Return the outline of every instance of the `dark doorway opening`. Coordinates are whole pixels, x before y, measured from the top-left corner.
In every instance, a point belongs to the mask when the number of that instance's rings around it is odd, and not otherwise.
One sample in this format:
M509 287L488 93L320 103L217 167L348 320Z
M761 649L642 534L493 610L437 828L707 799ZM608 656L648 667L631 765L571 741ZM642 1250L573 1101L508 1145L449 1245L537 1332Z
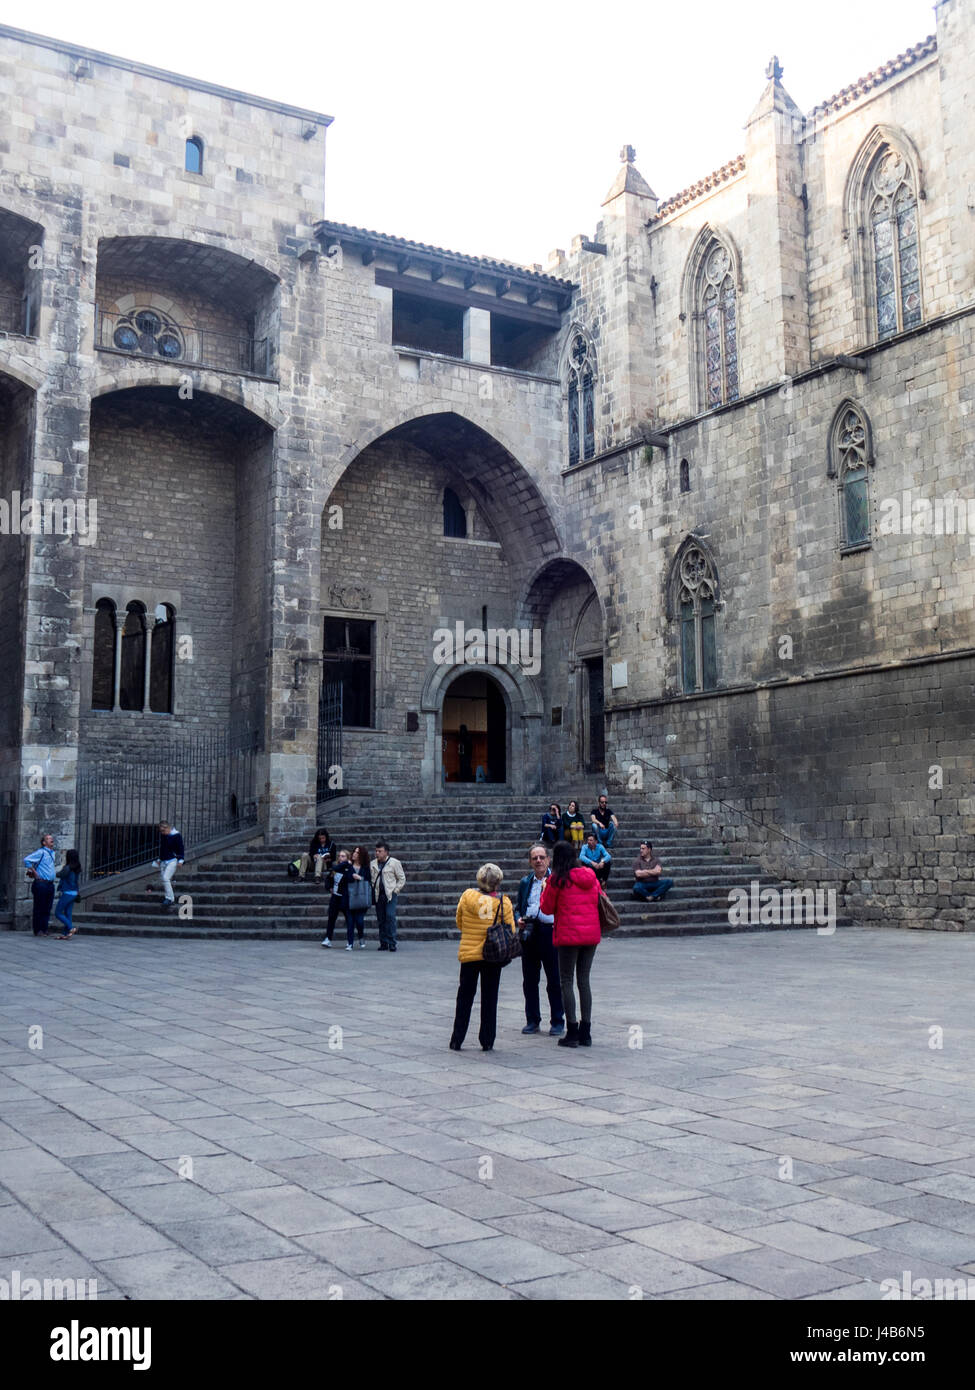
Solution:
M507 714L504 696L494 680L481 673L472 672L458 677L449 686L444 697L442 717L442 741L444 780L448 783L505 783L507 779Z
M585 661L586 688L588 711L586 768L589 773L603 772L605 768L604 684L604 667L602 657Z

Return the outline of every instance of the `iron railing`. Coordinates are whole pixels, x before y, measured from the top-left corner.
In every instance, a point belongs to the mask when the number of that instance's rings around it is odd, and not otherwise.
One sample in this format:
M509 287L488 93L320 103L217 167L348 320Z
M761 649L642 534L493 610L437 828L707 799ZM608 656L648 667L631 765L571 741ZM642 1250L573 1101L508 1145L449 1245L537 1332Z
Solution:
M259 810L257 738L216 733L191 736L166 748L131 760L123 757L84 757L79 760L76 799L76 832L84 879L100 878L149 863L157 853L159 820L167 820L182 834L186 850L258 823Z
M32 320L33 316L33 307L30 295L14 296L0 295L0 332L26 336L33 336Z
M10 910L13 905L13 885L16 880L16 873L12 862L13 848L14 798L11 792L0 793L0 911Z
M319 703L317 778L317 799L318 803L338 797L344 792L342 765L342 736L343 696L341 682L322 684Z
M108 313L96 308L95 327L95 345L96 349L116 351L140 358L251 374L266 377L270 369L269 339L258 339L249 334L231 334L175 323L162 314L149 310L126 314Z

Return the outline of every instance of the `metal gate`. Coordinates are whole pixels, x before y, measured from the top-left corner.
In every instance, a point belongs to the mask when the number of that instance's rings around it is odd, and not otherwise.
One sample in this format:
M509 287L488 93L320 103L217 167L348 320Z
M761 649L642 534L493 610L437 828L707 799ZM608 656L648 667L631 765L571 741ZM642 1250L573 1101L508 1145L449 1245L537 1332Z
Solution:
M319 803L344 794L344 781L342 763L343 690L340 682L323 683L320 694L318 726L317 799Z

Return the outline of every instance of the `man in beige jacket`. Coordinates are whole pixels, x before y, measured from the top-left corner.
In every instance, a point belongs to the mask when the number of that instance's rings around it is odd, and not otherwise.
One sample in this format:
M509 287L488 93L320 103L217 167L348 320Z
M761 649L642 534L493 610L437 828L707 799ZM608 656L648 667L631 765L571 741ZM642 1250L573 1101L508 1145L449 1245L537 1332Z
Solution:
M371 872L380 941L378 950L395 952L397 948L397 896L406 883L406 877L400 861L390 856L388 843L381 840L375 846L375 858L371 867Z

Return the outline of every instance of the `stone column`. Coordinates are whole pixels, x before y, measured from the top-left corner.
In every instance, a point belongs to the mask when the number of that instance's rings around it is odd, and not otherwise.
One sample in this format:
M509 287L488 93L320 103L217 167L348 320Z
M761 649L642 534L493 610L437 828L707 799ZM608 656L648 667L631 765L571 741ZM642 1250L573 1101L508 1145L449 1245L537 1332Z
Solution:
M473 307L465 310L463 318L463 354L465 360L475 363L491 365L491 315L489 311Z

